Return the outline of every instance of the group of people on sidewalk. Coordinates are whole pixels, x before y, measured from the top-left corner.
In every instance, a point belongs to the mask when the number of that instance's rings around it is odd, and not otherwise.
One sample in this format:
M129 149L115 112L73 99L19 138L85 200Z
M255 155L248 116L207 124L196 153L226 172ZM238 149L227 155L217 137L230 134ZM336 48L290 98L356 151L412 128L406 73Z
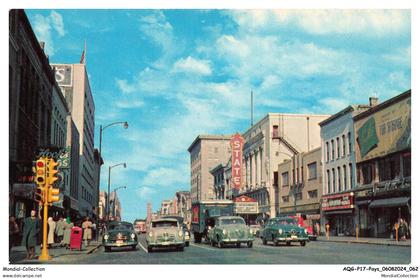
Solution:
M26 247L26 259L31 259L35 258L35 247L42 236L43 229L42 224L42 219L39 214L37 217L36 210L32 210L29 217L25 218L21 229L13 216L9 217L9 254L13 246L17 246L20 233L22 236L21 245ZM61 247L69 248L71 240L71 234L72 228L76 226L72 221L70 217L63 218L61 215L56 222L53 217L49 217L47 221L48 225L47 240L48 248ZM92 233L96 234L96 225L90 221L89 217L85 217L83 222L80 224L83 231L83 239L86 247L88 247L92 238Z
M405 219L401 218L399 218L392 228L392 232L391 237L395 239L398 235L398 240L400 240L404 241L410 238L411 237L410 233L410 229L409 225ZM398 234L397 232L398 230Z

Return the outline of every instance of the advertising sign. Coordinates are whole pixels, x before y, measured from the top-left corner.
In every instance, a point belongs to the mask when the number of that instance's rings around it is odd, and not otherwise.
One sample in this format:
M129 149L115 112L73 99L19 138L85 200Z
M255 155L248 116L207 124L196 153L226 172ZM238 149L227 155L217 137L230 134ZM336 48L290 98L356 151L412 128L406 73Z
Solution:
M59 86L72 86L72 67L71 65L67 65L53 64L52 66L55 71L55 77L56 81Z
M258 203L256 202L239 202L234 204L234 213L239 214L254 214L258 213Z
M356 143L356 160L359 162L386 155L395 152L403 150L411 147L411 96L398 102L386 108L376 112L368 117L355 121Z
M321 210L324 211L336 210L347 209L352 209L354 206L354 193L352 192L350 193L340 194L328 196L323 197L321 200Z
M242 155L244 140L239 133L237 133L231 138L230 142L232 155L231 161L232 167L232 186L233 188L238 190L241 186L242 182Z

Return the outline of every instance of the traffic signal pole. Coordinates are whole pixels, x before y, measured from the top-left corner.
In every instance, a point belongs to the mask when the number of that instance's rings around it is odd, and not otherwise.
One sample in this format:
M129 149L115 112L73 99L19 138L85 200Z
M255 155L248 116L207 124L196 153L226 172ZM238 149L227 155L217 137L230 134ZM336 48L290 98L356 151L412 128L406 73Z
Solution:
M48 207L48 203L47 198L49 189L49 185L45 186L44 194L43 211L43 236L42 249L41 254L38 259L41 261L44 261L51 260L51 256L49 256L47 245L47 231Z

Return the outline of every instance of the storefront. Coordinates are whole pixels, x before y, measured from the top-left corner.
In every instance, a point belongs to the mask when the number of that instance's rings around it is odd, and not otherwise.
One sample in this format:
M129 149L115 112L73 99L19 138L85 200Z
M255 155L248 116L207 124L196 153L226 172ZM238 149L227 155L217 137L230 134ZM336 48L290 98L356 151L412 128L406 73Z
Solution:
M328 223L330 227L330 235L335 236L351 236L355 235L355 224L354 217L355 219L354 202L354 192L338 194L333 195L325 196L321 199L321 216L322 220L321 223L323 232Z
M234 200L234 214L238 215L244 218L245 221L247 225L253 225L257 224L258 208L258 202L254 199L244 195L243 195L236 197Z

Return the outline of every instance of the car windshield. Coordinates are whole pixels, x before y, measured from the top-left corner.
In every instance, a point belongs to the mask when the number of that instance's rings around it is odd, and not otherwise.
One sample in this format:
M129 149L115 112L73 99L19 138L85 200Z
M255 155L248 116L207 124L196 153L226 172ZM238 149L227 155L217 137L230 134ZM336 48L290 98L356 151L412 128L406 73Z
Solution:
M228 225L241 224L245 224L244 220L240 218L229 218L227 219L221 219L221 224L224 225Z
M156 222L152 222L152 227L177 227L177 221L158 221Z
M292 218L278 218L270 220L271 225L272 224L276 224L289 225L296 226L298 224L296 219Z
M133 229L133 225L128 223L118 223L114 224L110 224L108 227L108 230L128 230L126 229L130 230Z

